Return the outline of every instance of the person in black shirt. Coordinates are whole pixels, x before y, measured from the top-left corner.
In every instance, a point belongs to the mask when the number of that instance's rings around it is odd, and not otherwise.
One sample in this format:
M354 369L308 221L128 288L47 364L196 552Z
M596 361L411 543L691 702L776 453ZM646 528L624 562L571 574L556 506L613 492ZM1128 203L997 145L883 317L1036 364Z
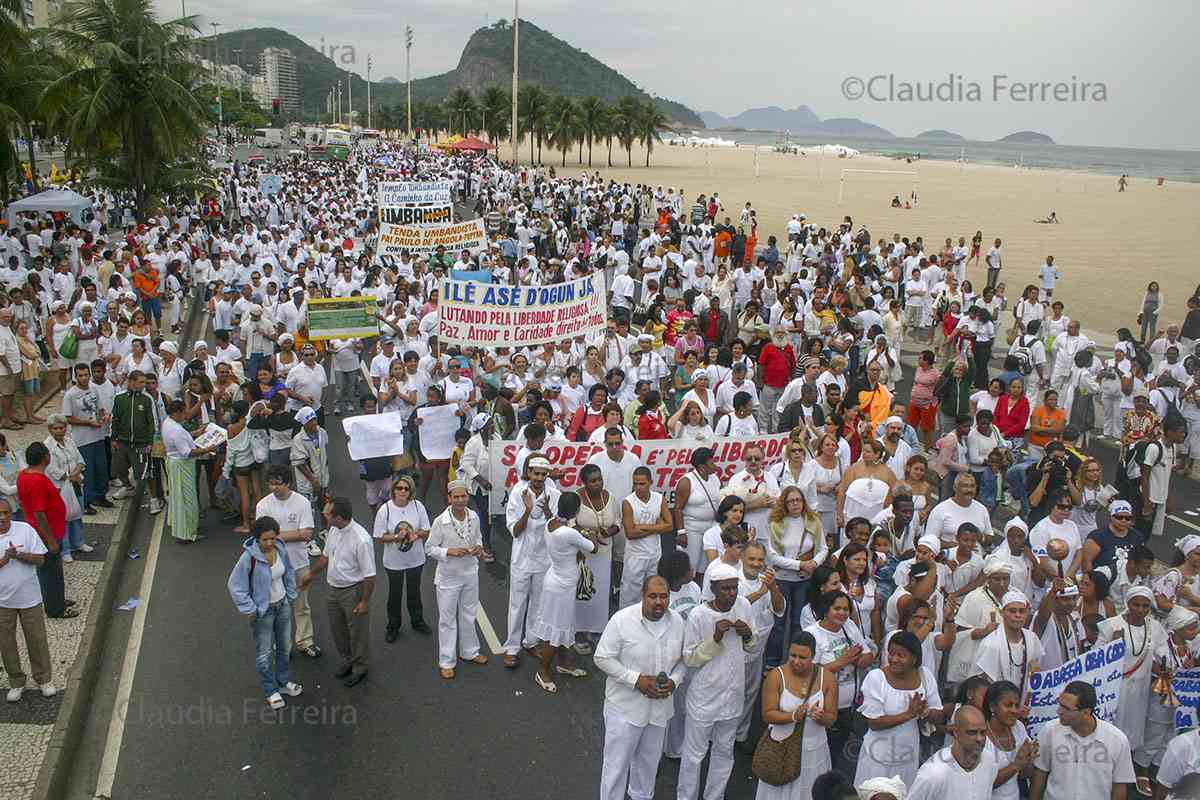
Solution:
M1134 518L1132 505L1127 501L1116 498L1109 507L1109 522L1106 527L1089 533L1083 547L1082 564L1085 573L1096 568L1113 566L1118 560L1126 560L1134 547L1147 543L1147 535L1134 527Z
M1031 528L1048 515L1050 508L1050 499L1059 490L1064 490L1069 493L1073 503L1079 505L1082 501L1078 487L1071 476L1075 475L1082 464L1077 456L1068 452L1062 441L1054 440L1045 445L1043 459L1027 469L1025 487L1031 487L1028 498L1030 509L1028 522Z

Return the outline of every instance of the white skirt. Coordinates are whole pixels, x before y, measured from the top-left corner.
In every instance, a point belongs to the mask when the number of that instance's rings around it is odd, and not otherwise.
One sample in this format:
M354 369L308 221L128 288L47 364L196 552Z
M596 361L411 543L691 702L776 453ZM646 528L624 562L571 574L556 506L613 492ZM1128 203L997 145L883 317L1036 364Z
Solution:
M533 635L539 640L547 642L552 646L559 647L572 646L575 641L575 608L576 600L574 587L566 591L558 591L542 590L539 618L532 628Z

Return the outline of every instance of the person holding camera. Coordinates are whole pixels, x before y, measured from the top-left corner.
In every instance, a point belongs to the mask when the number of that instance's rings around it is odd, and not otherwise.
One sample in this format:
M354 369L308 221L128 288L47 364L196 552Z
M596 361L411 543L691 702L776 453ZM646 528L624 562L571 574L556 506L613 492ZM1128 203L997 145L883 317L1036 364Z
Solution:
M388 578L387 623L385 639L388 643L396 642L402 623L401 605L404 601L407 586L407 608L413 630L426 635L432 634L432 629L424 622L421 595L421 576L426 559L424 544L429 535L430 523L425 506L414 497L415 485L409 476L401 476L392 485L389 500L380 507L376 515L373 532L374 538L384 543L383 565Z
M1076 457L1068 453L1064 444L1059 440L1047 442L1042 459L1027 469L1025 487L1034 487L1029 491L1027 519L1033 527L1051 512L1051 498L1056 492L1065 491L1073 505L1082 505L1082 496L1078 486L1072 476L1076 473L1081 465Z

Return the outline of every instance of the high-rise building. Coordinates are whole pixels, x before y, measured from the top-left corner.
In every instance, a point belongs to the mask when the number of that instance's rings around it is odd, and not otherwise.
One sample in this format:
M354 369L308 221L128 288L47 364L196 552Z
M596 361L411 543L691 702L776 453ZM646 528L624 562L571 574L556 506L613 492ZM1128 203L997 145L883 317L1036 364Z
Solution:
M265 84L267 104L276 99L280 100L280 109L285 113L296 114L300 111L299 89L296 71L295 59L290 50L280 48L268 47L261 52L259 59L259 73Z
M28 28L43 27L48 26L52 17L60 12L63 4L63 0L22 0L21 7L23 22Z

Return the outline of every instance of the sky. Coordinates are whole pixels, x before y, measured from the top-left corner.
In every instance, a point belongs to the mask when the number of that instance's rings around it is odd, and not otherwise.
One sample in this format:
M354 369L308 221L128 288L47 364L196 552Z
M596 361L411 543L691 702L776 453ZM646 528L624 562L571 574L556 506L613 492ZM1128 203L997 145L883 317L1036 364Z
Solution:
M975 140L993 140L1018 130L1039 130L1063 144L1174 149L1200 148L1194 33L1200 28L1178 12L1189 7L1184 1L1138 4L1101 0L1083 5L1055 0L1010 0L989 4L944 0L860 0L850 3L827 0L756 0L746 3L719 3L702 0L664 6L648 15L646 0L606 0L596 4L561 0L522 0L520 15L620 72L650 93L729 116L757 106L810 107L820 118L856 117L907 137L929 129L946 129ZM414 26L413 78L452 70L473 30L513 15L513 3L494 0L340 0L335 4L304 0L185 0L187 13L220 22L222 32L252 27L278 27L319 49L354 47L359 74L365 75L367 53L373 57L372 78L404 77L404 25ZM178 16L182 6L158 0L160 14Z

